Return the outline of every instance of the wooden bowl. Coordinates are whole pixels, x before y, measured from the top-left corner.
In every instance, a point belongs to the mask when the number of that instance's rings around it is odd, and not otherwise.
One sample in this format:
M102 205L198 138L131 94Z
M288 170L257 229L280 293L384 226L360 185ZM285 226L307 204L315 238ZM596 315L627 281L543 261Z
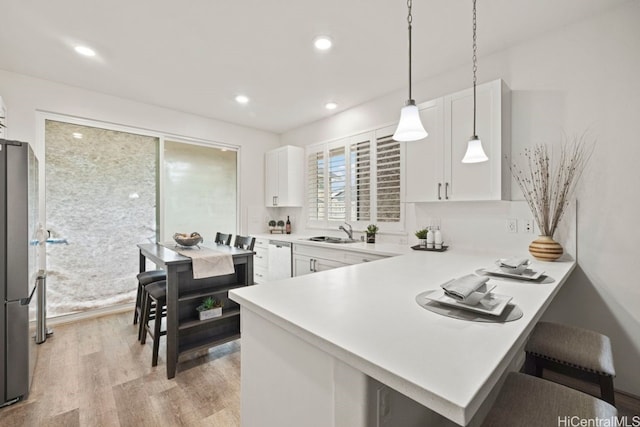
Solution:
M203 240L202 236L198 233L192 233L189 235L182 233L175 233L173 236L174 239L179 245L187 247L195 246L202 242Z

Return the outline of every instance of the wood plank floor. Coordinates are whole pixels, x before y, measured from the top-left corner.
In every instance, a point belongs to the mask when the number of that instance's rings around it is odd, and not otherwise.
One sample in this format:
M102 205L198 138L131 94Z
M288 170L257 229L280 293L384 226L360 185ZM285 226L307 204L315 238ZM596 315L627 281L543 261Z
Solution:
M29 399L0 410L0 426L62 426L66 427L81 426L208 426L240 426L240 342L236 341L219 346L204 354L192 357L179 364L176 379L166 380L164 337L161 341L159 365L151 368L151 341L142 347L137 340L137 328L131 324L131 313L122 313L56 326L54 335L41 345ZM640 400L617 393L616 398L620 415L640 415ZM597 389L566 378L548 376L553 379L596 394Z
M151 368L151 341L142 347L137 340L137 328L132 325L132 314L121 313L54 327L54 335L41 345L30 396L27 400L0 410L0 426L194 426L240 426L240 343L236 341L219 346L202 355L197 355L180 363L175 380L167 380L166 375L164 338L161 339L160 354L158 366Z

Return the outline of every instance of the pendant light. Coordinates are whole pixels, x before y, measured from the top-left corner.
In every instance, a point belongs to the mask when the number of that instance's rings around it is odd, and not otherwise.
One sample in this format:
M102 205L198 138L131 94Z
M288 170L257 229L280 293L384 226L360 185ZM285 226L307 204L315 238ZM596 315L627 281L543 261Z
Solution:
M412 0L407 0L408 14L407 20L408 24L409 46L409 97L405 105L401 110L401 117L397 128L392 138L397 141L416 141L427 137L428 135L421 122L418 109L411 95L411 79L412 27L412 16L411 12L412 6Z
M476 88L477 56L476 31L477 26L476 19L476 0L473 0L473 55L472 59L473 65L473 134L469 140L467 150L462 160L462 163L475 163L484 162L489 160L484 151L480 140L476 133Z

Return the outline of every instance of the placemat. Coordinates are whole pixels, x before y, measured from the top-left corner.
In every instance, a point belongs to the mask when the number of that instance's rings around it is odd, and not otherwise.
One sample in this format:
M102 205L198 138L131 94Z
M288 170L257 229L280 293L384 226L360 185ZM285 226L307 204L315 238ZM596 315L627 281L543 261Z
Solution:
M508 303L501 316L486 315L437 303L426 298L430 293L440 291L432 289L422 292L417 295L415 299L419 306L427 310L437 314L461 320L490 323L501 323L513 321L520 319L523 315L522 310L516 304Z

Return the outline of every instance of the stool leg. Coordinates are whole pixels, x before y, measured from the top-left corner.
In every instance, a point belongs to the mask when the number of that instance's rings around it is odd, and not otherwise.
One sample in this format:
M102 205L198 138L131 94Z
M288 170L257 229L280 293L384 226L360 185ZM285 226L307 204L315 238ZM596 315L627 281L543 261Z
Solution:
M138 315L138 310L140 310L140 314L141 314L142 308L142 286L139 281L138 284L136 302L134 308L134 312L133 325L137 324L139 313Z
M614 406L615 406L615 398L613 384L613 377L607 376L601 376L600 381L601 395L602 399Z
M139 334L139 339L141 344L145 344L146 342L147 329L146 327L148 324L151 308L151 299L147 294L144 297L143 307L140 325Z
M537 357L530 353L526 353L525 366L525 372L526 374L538 377L542 377L542 367L538 364Z
M156 301L156 314L154 322L154 334L153 347L152 362L152 366L156 366L158 361L159 345L161 334L161 328L162 318L161 313L164 302L162 301Z

